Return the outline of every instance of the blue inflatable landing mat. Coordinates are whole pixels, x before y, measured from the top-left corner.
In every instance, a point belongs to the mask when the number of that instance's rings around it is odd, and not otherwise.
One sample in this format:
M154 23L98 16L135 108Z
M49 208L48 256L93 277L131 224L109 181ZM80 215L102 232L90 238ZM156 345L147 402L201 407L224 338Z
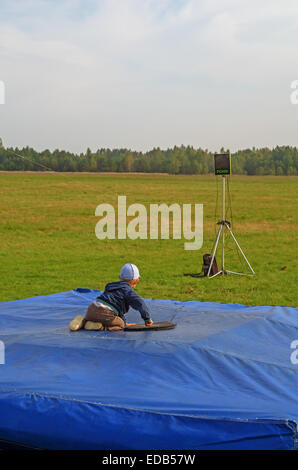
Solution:
M68 292L0 303L0 338L1 342L0 385L0 443L9 442L42 449L127 449L131 450L186 449L297 449L298 395L298 353L298 308L271 306L246 307L242 305L209 303L196 301L187 302L146 299L154 321L170 321L176 323L176 329L159 331L113 332L80 331L70 332L67 325L74 316L85 313L87 307L101 292L88 289L77 289ZM140 315L132 309L127 315L127 322L140 322Z

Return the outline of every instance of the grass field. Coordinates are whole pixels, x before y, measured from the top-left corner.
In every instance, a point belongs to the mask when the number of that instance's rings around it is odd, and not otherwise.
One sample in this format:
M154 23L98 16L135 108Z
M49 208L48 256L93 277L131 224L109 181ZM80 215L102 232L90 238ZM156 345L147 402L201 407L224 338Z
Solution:
M253 278L238 276L219 276L213 279L186 277L184 273L196 273L201 270L203 253L210 252L216 233L216 221L220 216L215 217L216 199L220 202L221 181L217 184L214 176L173 176L154 174L12 173L0 173L1 206L0 223L1 244L0 249L0 267L1 301L12 300L64 291L79 287L86 287L102 290L107 282L117 279L120 266L126 262L132 262L139 266L142 277L137 289L138 294L146 298L213 301L251 305L282 305L297 306L297 207L298 179L294 177L255 177L235 176L231 177L231 191L233 215L233 231L257 275ZM198 251L184 251L184 239L178 240L98 240L95 235L95 226L98 220L95 216L95 209L98 204L107 203L117 206L117 195L127 195L127 204L140 203L148 207L150 203L204 204L204 246ZM226 269L243 271L244 267L231 240L226 238Z

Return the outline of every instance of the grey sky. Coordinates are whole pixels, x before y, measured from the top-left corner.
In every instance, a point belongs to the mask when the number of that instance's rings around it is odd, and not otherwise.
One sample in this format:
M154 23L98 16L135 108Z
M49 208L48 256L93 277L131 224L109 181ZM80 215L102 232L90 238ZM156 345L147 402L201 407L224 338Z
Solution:
M181 144L217 150L223 146L232 150L255 146L298 145L298 106L290 103L291 82L298 79L297 55L298 47L298 4L296 0L110 0L0 0L0 80L4 81L6 89L6 104L0 106L0 135L7 146L32 146L39 150L60 148L77 152L104 147L126 147L136 150L148 150L154 147L166 148Z

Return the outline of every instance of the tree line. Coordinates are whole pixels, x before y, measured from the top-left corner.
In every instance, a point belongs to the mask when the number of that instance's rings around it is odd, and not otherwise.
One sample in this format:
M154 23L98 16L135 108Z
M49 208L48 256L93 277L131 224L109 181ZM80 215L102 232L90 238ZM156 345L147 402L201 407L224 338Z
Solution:
M127 149L99 149L93 153L89 148L83 153L77 154L70 152L58 150L44 150L39 152L29 147L21 148L5 148L0 140L0 170L17 171L42 171L51 170L59 172L138 172L178 174L214 174L214 153L204 149L183 145L164 150L156 148L146 152L140 152ZM277 146L274 148L246 149L231 153L232 174L257 175L298 175L298 148L289 146ZM221 152L229 151L222 148Z

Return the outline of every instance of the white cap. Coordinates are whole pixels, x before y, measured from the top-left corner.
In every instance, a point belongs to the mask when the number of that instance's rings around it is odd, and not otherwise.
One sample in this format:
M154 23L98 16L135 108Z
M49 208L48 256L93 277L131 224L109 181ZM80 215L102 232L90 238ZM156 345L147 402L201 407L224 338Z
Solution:
M126 263L121 269L120 274L120 278L126 280L134 280L139 278L140 276L138 268L134 264Z

